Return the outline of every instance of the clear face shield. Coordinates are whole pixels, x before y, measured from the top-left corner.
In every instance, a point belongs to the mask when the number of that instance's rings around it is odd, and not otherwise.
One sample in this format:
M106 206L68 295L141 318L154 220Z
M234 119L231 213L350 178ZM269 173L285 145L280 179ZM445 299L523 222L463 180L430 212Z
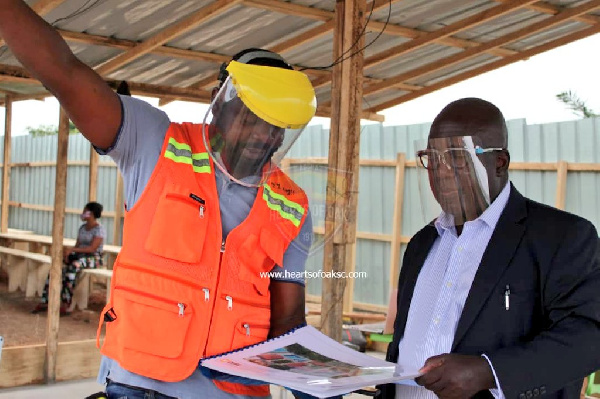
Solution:
M228 67L229 76L213 100L205 116L203 134L204 142L216 166L237 183L247 186L259 186L265 181L271 171L278 165L301 133L316 111L316 101L313 88L307 77L300 72L278 68L243 64L232 61Z
M415 143L418 180L424 219L427 224L438 216L441 208L445 213L453 216L455 225L462 225L466 222L476 219L489 207L490 201L488 172L485 165L486 159L491 152L504 150L500 148L484 148L478 138L473 136L456 136L458 137L436 138Z

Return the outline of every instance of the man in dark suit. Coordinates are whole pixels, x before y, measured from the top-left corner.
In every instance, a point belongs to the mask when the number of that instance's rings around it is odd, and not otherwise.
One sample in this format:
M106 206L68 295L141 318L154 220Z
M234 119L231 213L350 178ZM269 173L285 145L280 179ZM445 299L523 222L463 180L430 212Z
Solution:
M507 128L501 112L492 104L479 99L467 98L450 103L436 118L431 127L427 150L419 153L421 166L425 166L432 192L442 208L442 215L414 235L406 250L398 285L397 308L393 340L388 349L387 359L406 368L421 368L422 376L416 379L418 386L380 385L382 398L451 398L486 397L527 399L539 396L558 398L578 398L584 376L600 368L600 255L598 233L588 220L524 198L508 180L510 157L507 149ZM455 144L469 142L474 146L466 152ZM438 148L440 141L445 142L447 147Z

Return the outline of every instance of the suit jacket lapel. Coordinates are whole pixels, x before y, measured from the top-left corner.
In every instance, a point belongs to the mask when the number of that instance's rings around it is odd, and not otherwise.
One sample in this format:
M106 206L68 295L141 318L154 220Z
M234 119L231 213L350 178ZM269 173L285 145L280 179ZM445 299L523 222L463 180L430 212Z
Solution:
M520 223L526 216L526 204L525 199L511 184L511 192L506 206L498 222L482 258L474 279L456 330L452 350L453 352L467 332L486 302L511 261L525 231L524 225Z

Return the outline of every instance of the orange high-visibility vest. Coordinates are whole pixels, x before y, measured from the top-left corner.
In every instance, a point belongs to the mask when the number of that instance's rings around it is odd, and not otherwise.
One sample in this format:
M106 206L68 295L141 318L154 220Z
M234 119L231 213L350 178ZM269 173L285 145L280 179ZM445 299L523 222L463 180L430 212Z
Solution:
M143 193L133 208L126 212L122 248L115 262L109 302L101 315L100 326L106 321L106 334L101 352L131 372L158 380L174 382L187 378L197 367L199 359L264 341L270 328L270 279L260 274L282 264L284 252L299 232L307 214L308 200L303 190L277 168L259 189L254 204L246 219L229 233L226 241L222 240L220 212L213 163L203 143L201 125L172 123L168 129L159 160ZM268 386L246 386L238 384L215 382L221 389L231 393L260 396L269 395Z

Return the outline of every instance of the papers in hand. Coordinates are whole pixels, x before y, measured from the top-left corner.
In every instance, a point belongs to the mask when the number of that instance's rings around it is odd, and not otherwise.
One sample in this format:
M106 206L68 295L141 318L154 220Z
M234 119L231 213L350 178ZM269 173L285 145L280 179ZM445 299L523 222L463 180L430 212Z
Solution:
M413 379L419 375L416 371L402 370L400 366L353 350L337 342L310 326L305 326L279 337L242 349L203 360L201 364L205 367L230 374L259 380L297 390L321 398L344 394L358 389L377 384L397 382L402 380Z

